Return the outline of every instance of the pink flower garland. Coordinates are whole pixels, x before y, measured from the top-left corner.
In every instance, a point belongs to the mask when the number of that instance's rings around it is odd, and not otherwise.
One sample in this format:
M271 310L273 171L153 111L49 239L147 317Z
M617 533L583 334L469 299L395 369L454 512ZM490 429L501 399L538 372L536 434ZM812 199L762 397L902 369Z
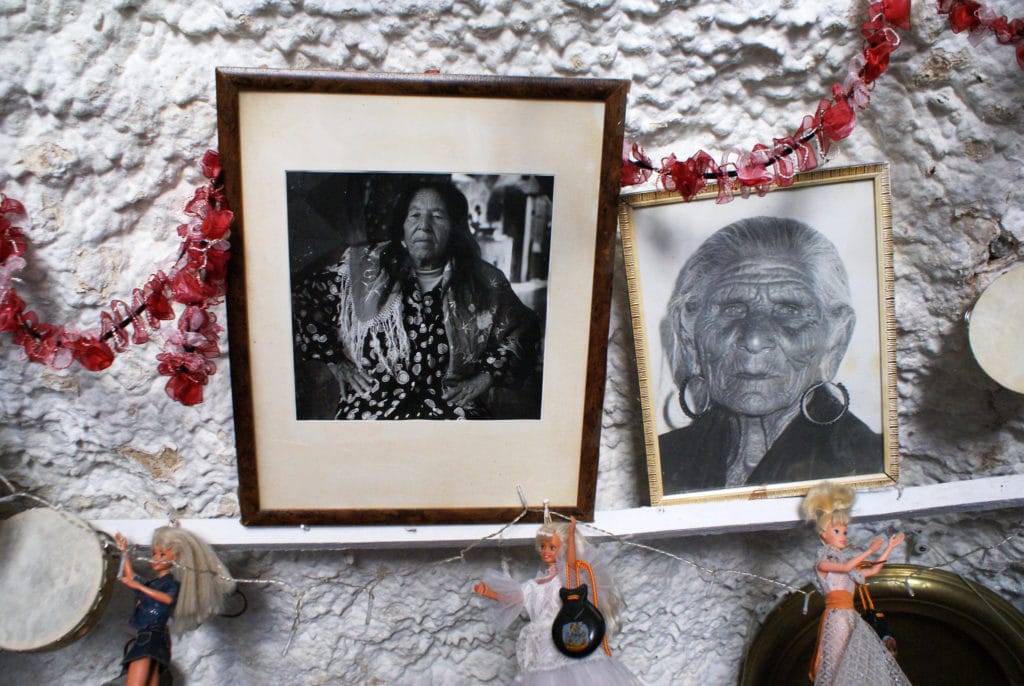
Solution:
M166 273L158 271L132 293L131 302L112 300L108 310L100 314L100 328L78 332L71 326L42 323L35 312L25 310L26 305L12 286L13 275L25 267L26 238L22 229L13 225L9 217L26 215L23 204L0 194L0 331L11 332L13 342L23 348L26 359L63 370L75 362L89 371L101 371L111 365L116 353L125 351L131 343L144 345L162 321L175 319L172 301L186 305L177 322L177 329L164 337L164 352L157 355L159 374L171 377L164 388L169 397L187 406L203 401L203 387L217 368L211 360L220 356L219 338L223 330L209 308L222 300L226 290L226 271L230 246L227 240L234 215L227 208L221 180L222 172L217 152L210 150L201 159L202 172L210 183L197 189L184 210L189 219L176 230L183 240L175 263Z
M984 31L989 31L995 35L998 43L1006 45L1017 44L1016 59L1019 67L1024 71L1024 19L1020 18L1009 20L1005 15L999 16L992 10L973 0L938 0L938 13L948 15L950 26L954 33L969 31L974 36L979 36Z
M633 186L644 182L654 173L658 174L657 183L666 190L678 191L688 202L710 182L717 184L717 203L730 203L737 189L745 198L752 190L762 196L774 186L783 187L792 185L795 173L812 170L826 160L831 144L848 137L856 125L856 111L867 109L873 84L888 68L890 54L899 46L900 40L894 29L910 29L910 0L884 0L869 4L868 19L862 25L863 49L853 60L844 85L833 84L830 98L822 99L813 115L807 115L792 135L774 139L771 146L757 144L750 153L734 149L727 152L719 164L703 149L684 161L672 154L662 160L660 168L655 167L639 145L626 143L623 150L621 186Z

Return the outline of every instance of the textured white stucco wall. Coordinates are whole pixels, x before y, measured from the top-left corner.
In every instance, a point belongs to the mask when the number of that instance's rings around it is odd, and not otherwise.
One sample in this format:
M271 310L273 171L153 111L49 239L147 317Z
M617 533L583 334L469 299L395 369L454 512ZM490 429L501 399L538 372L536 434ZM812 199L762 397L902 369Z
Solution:
M867 3L844 0L735 0L419 1L369 2L287 1L0 0L0 191L24 201L31 214L29 263L18 290L45 319L96 326L100 306L129 292L173 255L183 202L201 180L195 162L216 140L215 65L356 70L614 77L632 80L626 129L657 159L671 150L684 157L703 147L716 155L790 133L845 70L859 46L858 28ZM910 31L852 136L838 147L833 164L892 161L902 482L910 485L1022 472L1023 396L1002 389L986 377L970 355L962 315L993 278L1022 255L1023 76L1010 49L986 40L976 48L945 30L930 2L917 2ZM512 547L475 550L464 561L422 569L453 551L227 552L236 575L278 579L308 590L296 638L284 657L295 599L279 586L249 587L250 610L238 620L217 619L175 643L175 669L186 684L506 684L514 673L515 628L494 636L469 588L481 570L507 561L523 579L535 571L531 550ZM199 407L184 408L166 399L150 345L121 355L106 373L57 372L23 362L16 347L0 348L0 468L16 482L89 518L232 516L238 512L227 357L223 357ZM616 645L620 658L650 684L724 684L733 682L746 645L777 596L773 586L723 574L710 581L674 560L612 543L628 606ZM646 496L636 377L620 255L615 287L598 499L600 509L638 506ZM795 531L659 540L653 544L711 567L744 569L800 586L809 576L816 544L810 531ZM113 676L127 629L128 594L120 590L94 633L66 649L38 655L0 654L0 683L98 683ZM1019 510L865 526L854 539L892 528L918 529L932 541L932 552L910 561L931 564L1020 530ZM1024 608L1024 544L1019 540L954 566ZM997 10L1012 14L1012 3L992 1ZM359 588L378 579L372 599Z

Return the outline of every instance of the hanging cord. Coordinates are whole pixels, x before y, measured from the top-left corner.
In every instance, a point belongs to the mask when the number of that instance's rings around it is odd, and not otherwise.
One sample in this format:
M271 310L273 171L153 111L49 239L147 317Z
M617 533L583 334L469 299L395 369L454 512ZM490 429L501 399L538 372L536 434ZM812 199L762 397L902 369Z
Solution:
M857 589L861 602L863 611L874 610L875 607L866 583L862 584L857 584Z
M584 560L576 560L575 555L575 531L576 521L573 517L570 524L568 548L566 562L566 583L571 583L573 588L578 588L580 584L579 570L583 567L589 576L592 589L593 603L594 607L599 610L599 597L596 579L591 565ZM606 655L611 656L611 652L608 642L607 631L602 638L602 645ZM547 503L545 499L545 519L550 519Z

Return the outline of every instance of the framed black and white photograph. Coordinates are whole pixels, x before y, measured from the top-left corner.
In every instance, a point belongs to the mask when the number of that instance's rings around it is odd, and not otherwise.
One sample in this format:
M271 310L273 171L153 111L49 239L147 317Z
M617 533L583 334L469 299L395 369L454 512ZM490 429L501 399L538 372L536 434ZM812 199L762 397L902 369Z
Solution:
M627 195L620 200L620 220L640 379L651 502L655 505L724 498L753 498L801 494L812 484L826 478L863 486L895 483L898 463L891 223L888 165L880 164L803 173L790 188L718 205L712 189L686 204L678 193L656 192Z
M421 419L540 419L543 371L542 363L551 231L553 176L529 174L435 174L287 171L288 231L297 419L376 420Z
M538 508L545 501L583 517L592 517L605 369L612 244L627 82L606 80L370 74L219 69L217 73L221 156L229 202L235 214L228 312L242 519L244 524L469 522L507 520L523 511L519 492Z

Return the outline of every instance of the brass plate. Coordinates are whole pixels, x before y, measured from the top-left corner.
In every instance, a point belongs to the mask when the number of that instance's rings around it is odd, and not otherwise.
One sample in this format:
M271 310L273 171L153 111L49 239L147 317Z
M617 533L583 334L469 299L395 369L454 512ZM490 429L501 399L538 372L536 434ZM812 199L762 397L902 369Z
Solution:
M870 580L868 586L877 609L885 611L898 646L898 662L912 684L935 686L974 684L1024 684L1024 615L1008 602L985 587L948 572L911 565L891 564ZM819 592L811 596L806 616L802 613L804 596L796 592L783 599L768 616L748 649L738 681L741 686L809 686L808 673L820 617L825 605ZM814 587L809 584L803 589L810 592ZM907 590L908 578L913 597Z

